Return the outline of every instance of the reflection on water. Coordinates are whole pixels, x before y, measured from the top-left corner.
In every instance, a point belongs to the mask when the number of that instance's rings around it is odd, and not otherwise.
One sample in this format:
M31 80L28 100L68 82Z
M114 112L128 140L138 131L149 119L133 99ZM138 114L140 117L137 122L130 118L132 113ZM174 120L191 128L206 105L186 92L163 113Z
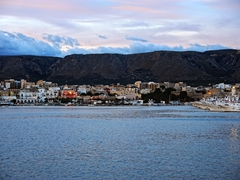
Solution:
M240 113L219 113L203 111L189 106L163 106L159 107L4 107L0 108L0 179L240 179L240 140L239 136L240 118Z
M231 130L231 134L235 140L236 139L238 138L237 130L238 131L237 129L233 128Z

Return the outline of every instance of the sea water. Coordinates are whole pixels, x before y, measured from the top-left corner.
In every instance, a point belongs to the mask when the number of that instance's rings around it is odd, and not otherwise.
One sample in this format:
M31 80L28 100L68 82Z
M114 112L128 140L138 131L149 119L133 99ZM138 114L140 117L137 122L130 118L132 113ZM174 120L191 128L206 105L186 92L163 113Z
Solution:
M13 180L22 179L137 179L223 179L240 179L240 113L212 112L197 109L191 106L129 106L107 107L36 107L0 107L0 179L9 179Z

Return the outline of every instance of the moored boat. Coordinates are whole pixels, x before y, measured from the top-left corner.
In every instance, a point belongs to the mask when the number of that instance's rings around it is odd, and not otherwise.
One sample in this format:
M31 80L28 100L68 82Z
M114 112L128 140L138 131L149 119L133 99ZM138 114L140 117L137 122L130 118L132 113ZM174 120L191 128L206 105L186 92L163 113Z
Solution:
M195 107L205 110L225 112L240 112L240 103L238 102L239 98L235 98L230 97L220 98L212 97L214 98L204 99L200 101L190 103ZM233 101L234 98L238 100L237 101ZM228 100L231 99L231 101Z

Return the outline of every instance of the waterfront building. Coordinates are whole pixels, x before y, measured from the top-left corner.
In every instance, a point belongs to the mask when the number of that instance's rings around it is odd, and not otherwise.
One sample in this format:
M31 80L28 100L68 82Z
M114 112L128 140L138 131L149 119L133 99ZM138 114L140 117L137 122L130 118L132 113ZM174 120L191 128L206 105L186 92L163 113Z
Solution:
M20 90L19 96L20 97L16 99L16 103L35 103L37 98L36 99L37 92L32 91L28 90Z
M76 91L72 90L61 90L59 93L58 99L59 98L66 98L73 99L77 98L78 93Z
M17 99L17 97L15 96L1 96L1 101L4 101L9 102Z
M39 99L41 101L45 101L45 99L50 100L50 99L54 99L58 97L58 93L60 90L60 88L58 87L50 87L52 88L44 89L38 89L37 99Z

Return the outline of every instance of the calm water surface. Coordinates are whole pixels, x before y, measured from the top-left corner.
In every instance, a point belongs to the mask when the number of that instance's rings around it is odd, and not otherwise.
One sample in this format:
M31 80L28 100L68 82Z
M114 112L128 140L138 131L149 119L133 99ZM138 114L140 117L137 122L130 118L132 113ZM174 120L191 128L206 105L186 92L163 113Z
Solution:
M235 179L240 180L240 113L222 113L203 111L189 106L132 107L0 107L0 179L11 179L15 180L22 179L212 179Z

